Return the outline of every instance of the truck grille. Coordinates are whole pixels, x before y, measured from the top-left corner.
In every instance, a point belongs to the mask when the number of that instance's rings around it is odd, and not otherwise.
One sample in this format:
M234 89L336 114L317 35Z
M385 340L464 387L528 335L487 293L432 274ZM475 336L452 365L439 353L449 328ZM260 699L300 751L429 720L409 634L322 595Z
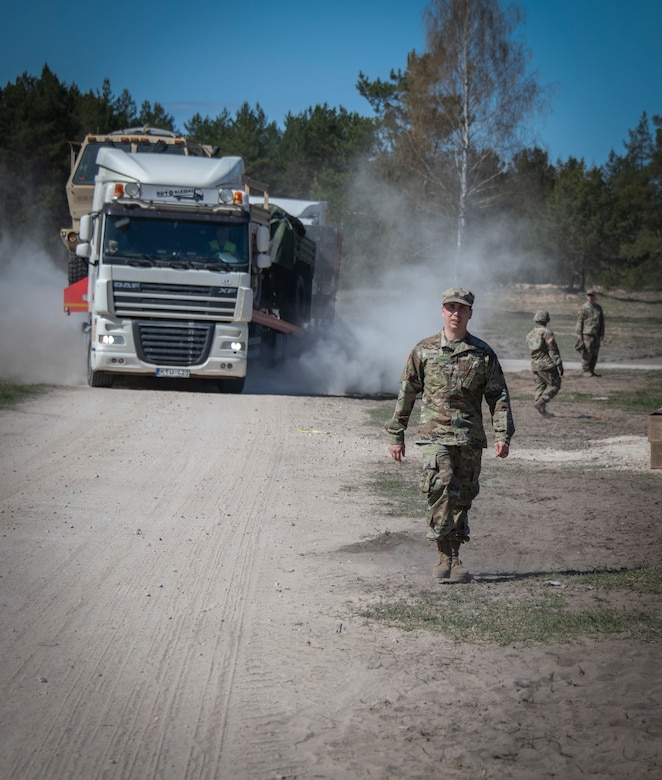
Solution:
M146 363L169 366L187 366L199 364L207 359L211 346L215 327L213 323L190 322L146 321L137 320L133 324L134 339L139 358Z
M167 319L229 321L234 318L237 299L237 288L146 282L135 282L113 281L113 302L115 315L129 317L167 317Z

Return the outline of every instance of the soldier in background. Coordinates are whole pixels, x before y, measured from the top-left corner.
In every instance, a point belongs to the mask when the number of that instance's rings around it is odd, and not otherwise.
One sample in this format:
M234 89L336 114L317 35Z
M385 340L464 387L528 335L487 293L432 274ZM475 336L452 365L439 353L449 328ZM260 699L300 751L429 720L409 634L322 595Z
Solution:
M577 342L575 348L580 354L584 376L600 376L594 371L601 343L604 338L605 330L604 317L602 307L596 303L596 291L591 289L586 292L586 301L579 310L576 325Z
M393 417L384 427L389 434L390 456L399 463L405 455L404 435L418 394L422 393L422 403L416 444L421 447L424 469L420 485L427 498L429 527L427 537L437 543L438 555L432 574L439 581L464 582L470 578L459 557L459 546L470 539L468 512L479 491L482 451L487 445L482 413L482 403L485 398L490 411L495 438L495 456L506 459L514 430L509 395L502 369L491 346L467 332L467 324L473 313L474 295L468 290L453 288L443 292L442 305L443 328L440 332L419 342L410 353L401 377L401 385Z
M556 396L560 389L563 373L563 364L553 331L546 327L551 317L547 311L539 310L534 315L534 327L527 335L526 339L531 355L531 369L534 375L535 383L535 407L542 416L551 416L546 409L546 405Z

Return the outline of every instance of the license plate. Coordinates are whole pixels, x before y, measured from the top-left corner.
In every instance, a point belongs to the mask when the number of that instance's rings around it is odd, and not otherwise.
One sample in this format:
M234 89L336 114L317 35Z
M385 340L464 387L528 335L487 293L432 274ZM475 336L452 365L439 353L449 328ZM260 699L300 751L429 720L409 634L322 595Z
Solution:
M156 369L156 377L179 378L190 378L190 370L186 368L162 368L160 367Z

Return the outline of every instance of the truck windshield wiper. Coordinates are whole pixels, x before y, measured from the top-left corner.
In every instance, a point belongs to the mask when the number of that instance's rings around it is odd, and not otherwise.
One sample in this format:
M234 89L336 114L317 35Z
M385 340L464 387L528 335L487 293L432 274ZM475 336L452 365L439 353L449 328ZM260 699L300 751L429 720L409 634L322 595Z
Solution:
M126 264L135 267L151 267L155 265L155 259L146 255L139 258L126 258Z
M169 260L163 264L164 266L169 268L187 270L191 269L193 267L190 262L186 261L178 260Z
M193 260L180 254L174 253L173 254L164 256L159 258L161 260L164 267L180 270L189 270L196 267L195 260Z
M162 254L152 255L145 254L141 256L141 260L147 265L186 270L191 269L192 267L188 260L177 254L167 255ZM136 264L138 265L142 264L139 260Z
M236 270L234 265L220 259L208 260L210 259L195 259L190 261L190 268L200 268L213 271L219 270L230 271Z
M179 255L154 255L145 254L138 256L122 256L121 261L132 267L150 267L157 266L182 270L201 269L213 271L236 271L241 265L246 266L243 262L231 263L220 258L186 257ZM118 256L113 257L115 261Z

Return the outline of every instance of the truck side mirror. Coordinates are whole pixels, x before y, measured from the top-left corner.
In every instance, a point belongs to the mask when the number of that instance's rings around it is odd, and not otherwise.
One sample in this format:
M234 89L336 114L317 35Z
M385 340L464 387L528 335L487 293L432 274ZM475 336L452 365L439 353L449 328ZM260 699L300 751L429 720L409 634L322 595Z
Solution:
M257 268L264 270L270 268L272 264L272 259L270 254L262 253L257 255Z
M75 253L77 257L83 258L85 259L89 259L91 252L91 248L89 243L81 243L76 245Z
M88 242L91 240L93 232L93 225L91 217L88 215L83 215L80 220L79 233L79 240L84 243Z
M269 249L270 241L270 233L269 229L265 226L258 226L256 234L256 246L259 253L268 253Z

